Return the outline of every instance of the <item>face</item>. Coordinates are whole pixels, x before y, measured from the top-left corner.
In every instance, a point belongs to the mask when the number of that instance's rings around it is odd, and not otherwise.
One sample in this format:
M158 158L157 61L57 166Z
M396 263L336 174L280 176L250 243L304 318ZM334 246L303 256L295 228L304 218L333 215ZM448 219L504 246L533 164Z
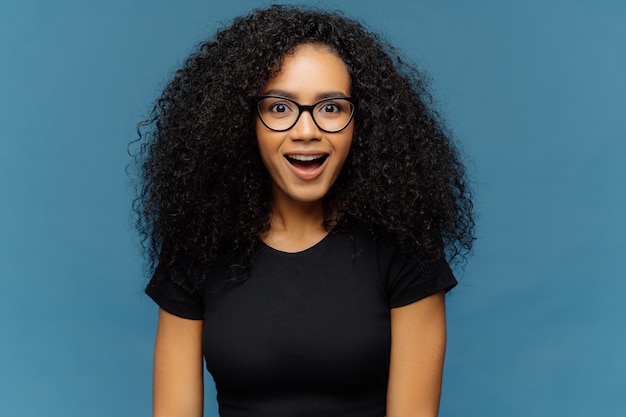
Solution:
M339 175L348 155L353 137L354 121L350 121L349 125L343 130L333 133L324 132L315 123L310 112L302 111L297 123L290 129L280 132L271 130L262 123L257 115L256 132L258 145L261 157L272 179L275 203L295 201L305 203L319 202L324 198ZM297 47L293 53L285 56L279 73L267 83L261 94L286 97L302 105L310 105L330 97L350 97L351 81L346 65L340 58L323 45L304 44ZM327 117L336 110L332 105L321 108L324 113L317 118ZM278 103L275 107L277 111L283 112L285 108Z

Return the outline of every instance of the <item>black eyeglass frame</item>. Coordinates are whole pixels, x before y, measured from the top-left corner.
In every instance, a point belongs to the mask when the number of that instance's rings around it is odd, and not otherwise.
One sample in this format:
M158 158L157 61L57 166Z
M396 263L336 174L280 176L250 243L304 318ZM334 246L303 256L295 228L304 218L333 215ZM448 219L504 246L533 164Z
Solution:
M264 95L256 98L255 102L257 114L264 126L273 131L278 132L284 132L290 130L296 125L304 110L309 112L314 123L321 131L328 133L337 133L347 128L353 119L356 108L356 100L351 97L346 97L342 96L325 98L311 105L302 105L291 99L286 97L274 95ZM263 119L259 105L262 100L268 98L275 98L285 100L294 104L298 109L298 115L292 125L284 129L275 129L269 126ZM341 128L336 130L328 130L321 127L315 118L313 110L320 104L327 101L337 100L339 99L347 101L351 104L351 113L349 118L345 125Z

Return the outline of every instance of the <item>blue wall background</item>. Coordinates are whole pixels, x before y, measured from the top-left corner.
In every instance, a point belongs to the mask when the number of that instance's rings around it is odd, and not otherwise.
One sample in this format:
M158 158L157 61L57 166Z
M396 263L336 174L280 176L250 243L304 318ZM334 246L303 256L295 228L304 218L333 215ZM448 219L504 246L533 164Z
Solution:
M476 252L448 300L449 341L441 416L624 416L626 380L626 249L625 193L626 167L626 3L619 1L529 1L338 0L319 3L365 21L371 29L382 32L433 78L432 89L450 126L468 154L480 216ZM145 276L136 237L129 222L130 191L125 173L127 143L135 137L135 126L171 73L198 41L232 18L266 2L151 1L3 0L0 10L0 416L74 416L149 415L152 347L157 308L142 294ZM209 384L206 416L216 416L213 388Z

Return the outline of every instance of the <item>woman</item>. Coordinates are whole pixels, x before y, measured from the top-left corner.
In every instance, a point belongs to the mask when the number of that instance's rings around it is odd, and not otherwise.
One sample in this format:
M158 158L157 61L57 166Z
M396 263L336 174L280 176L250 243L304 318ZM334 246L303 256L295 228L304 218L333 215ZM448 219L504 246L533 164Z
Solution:
M190 56L158 99L151 118L142 125L142 150L135 156L141 165L142 184L135 208L139 215L138 226L156 269L146 291L160 306L154 361L154 416L202 416L203 403L203 356L217 386L221 417L256 416L436 416L438 411L445 344L444 293L456 284L447 262L462 258L470 250L473 239L472 207L462 165L433 110L419 75L373 34L341 15L273 5L236 20Z

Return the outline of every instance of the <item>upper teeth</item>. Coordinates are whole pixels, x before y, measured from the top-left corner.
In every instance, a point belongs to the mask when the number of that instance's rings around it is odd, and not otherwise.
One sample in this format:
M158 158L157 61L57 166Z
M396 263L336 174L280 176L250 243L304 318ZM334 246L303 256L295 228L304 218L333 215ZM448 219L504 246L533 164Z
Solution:
M300 161L304 161L304 162L308 161L312 161L316 159L320 158L324 155L289 155L289 158L294 159Z

